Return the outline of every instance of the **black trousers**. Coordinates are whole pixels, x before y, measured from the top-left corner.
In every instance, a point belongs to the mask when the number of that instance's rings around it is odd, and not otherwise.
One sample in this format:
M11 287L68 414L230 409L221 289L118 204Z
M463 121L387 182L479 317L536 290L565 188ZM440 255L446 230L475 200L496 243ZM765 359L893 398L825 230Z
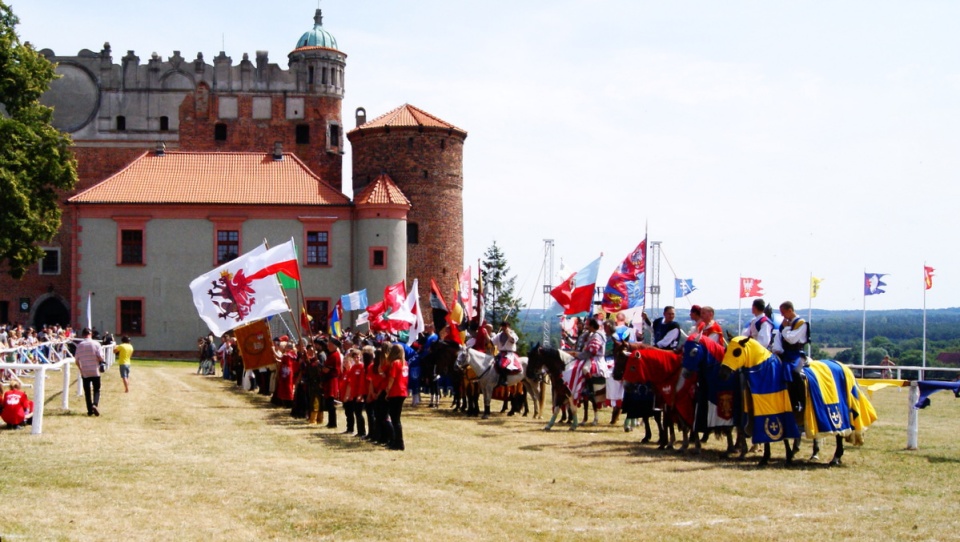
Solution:
M377 398L374 405L374 411L379 433L376 442L386 444L391 442L393 433L386 416L388 412L386 393L381 393Z
M369 439L376 442L379 441L380 436L379 425L379 421L375 413L375 401L371 402L365 402L363 405L367 415L367 420L369 428Z
M406 399L405 395L398 397L391 397L387 399L387 404L389 419L386 423L388 430L389 438L388 442L391 449L404 450L404 444L401 417L403 404Z
M333 397L326 397L326 408L328 417L328 421L326 427L331 428L337 428L337 418L335 401Z
M88 414L93 414L93 407L99 405L101 385L101 376L96 376L94 377L82 377L84 393Z
M364 436L366 433L366 426L363 414L363 403L355 400L344 402L344 408L346 419L348 433L353 433L355 428L358 436Z

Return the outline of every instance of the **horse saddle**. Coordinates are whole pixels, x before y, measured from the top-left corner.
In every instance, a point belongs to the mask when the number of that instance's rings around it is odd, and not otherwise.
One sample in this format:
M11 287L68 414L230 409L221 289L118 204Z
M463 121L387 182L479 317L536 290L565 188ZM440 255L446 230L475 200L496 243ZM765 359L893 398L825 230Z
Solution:
M519 357L515 352L503 352L500 353L498 362L502 370L508 374L519 374L522 370L522 368Z

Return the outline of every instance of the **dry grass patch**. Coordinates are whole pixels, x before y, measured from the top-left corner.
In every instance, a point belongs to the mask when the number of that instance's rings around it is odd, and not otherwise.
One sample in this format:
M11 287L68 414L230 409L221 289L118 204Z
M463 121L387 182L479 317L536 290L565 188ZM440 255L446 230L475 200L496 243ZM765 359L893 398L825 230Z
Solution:
M2 540L62 539L99 541L103 538L277 540L302 538L348 540L534 539L540 540L621 539L800 540L828 532L831 539L856 538L923 540L951 538L960 503L954 485L960 474L960 404L946 393L933 396L934 406L921 412L920 452L905 452L906 391L883 389L873 398L881 417L868 434L865 448L848 448L841 469L811 463L784 469L782 447L775 447L773 467L719 459L720 442L712 440L699 458L666 453L638 443L640 435L607 425L570 432L561 427L550 433L541 432L542 422L496 415L489 421L462 418L446 410L404 409L406 452L391 452L292 418L257 395L241 391L220 379L197 376L191 363L135 363L131 394L124 394L116 372L105 375L101 418L82 416L82 398L71 397L72 413L59 411L59 397L48 397L43 437L33 437L27 432L0 432L0 499L18 505L0 520ZM828 442L825 458L834 451Z

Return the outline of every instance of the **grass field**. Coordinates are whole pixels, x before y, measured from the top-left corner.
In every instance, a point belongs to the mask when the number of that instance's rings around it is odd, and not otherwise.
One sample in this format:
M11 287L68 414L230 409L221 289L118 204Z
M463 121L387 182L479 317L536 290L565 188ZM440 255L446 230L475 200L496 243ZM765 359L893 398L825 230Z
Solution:
M907 392L894 389L879 390L873 399L881 419L869 430L864 448L848 448L840 469L805 463L784 469L782 447L776 445L773 466L758 470L754 456L747 462L720 460L721 443L712 440L699 458L663 452L639 443L640 435L607 425L609 411L601 413L601 426L543 433L541 421L496 415L487 421L462 418L447 411L405 407L405 452L391 452L292 418L260 396L241 391L220 379L195 375L195 364L135 362L130 393L125 395L115 367L105 376L100 418L86 417L82 397L71 396L71 412L60 411L60 396L49 390L43 436L32 436L29 431L0 431L0 495L6 512L0 517L0 540L273 540L302 539L371 540L459 540L471 538L509 540L810 540L940 540L960 538L960 403L947 393L933 395L933 406L920 413L920 451L905 451ZM829 442L824 457L834 453Z

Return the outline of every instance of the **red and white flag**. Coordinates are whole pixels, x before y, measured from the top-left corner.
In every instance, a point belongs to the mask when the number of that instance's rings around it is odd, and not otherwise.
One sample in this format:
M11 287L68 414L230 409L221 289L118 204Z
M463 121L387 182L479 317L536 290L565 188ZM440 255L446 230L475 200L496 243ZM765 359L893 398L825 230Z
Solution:
M459 278L459 290L460 300L465 312L465 316L467 320L473 318L473 306L472 283L472 268L468 266L462 273Z
M289 311L289 307L278 282L274 275L279 271L287 269L284 258L287 254L282 251L269 250L262 244L253 250L191 281L190 288L199 317L206 323L213 334L219 336L236 327L279 313Z
M760 285L761 281L760 279L741 277L740 280L740 298L758 297L762 296L764 292Z
M595 287L602 255L579 271L568 277L550 292L552 296L564 310L564 315L572 315L591 312Z
M935 269L928 266L924 266L924 278L925 290L928 290L932 288L932 281L934 274Z

